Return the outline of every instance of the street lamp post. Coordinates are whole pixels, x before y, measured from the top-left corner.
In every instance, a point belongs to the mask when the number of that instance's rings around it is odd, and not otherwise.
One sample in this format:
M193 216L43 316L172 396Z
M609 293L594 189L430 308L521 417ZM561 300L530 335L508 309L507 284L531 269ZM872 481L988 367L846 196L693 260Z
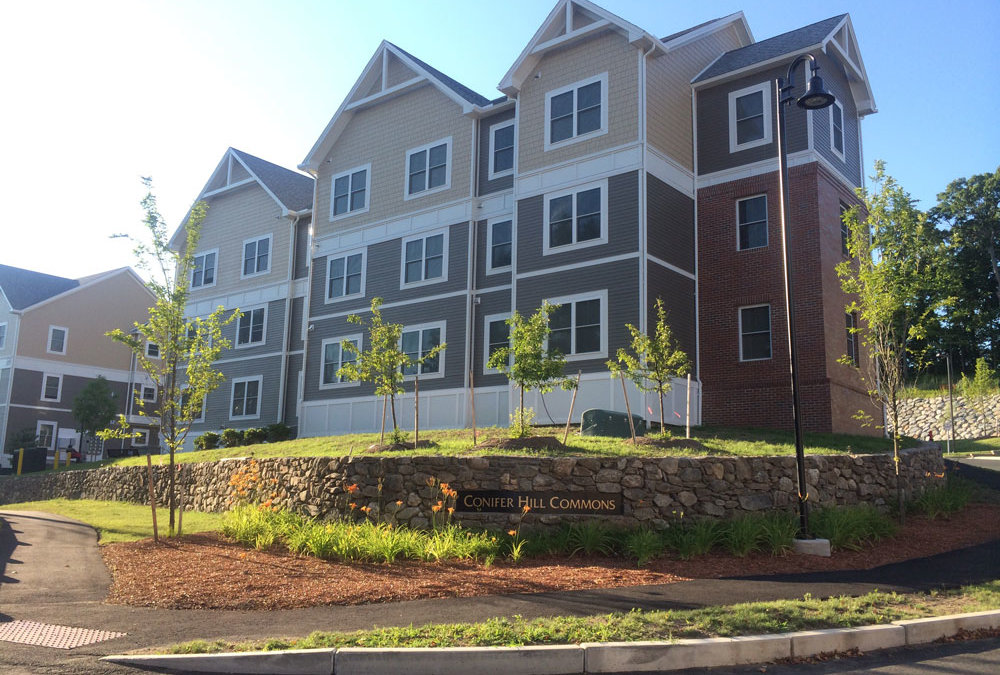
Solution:
M797 369L796 336L794 328L794 311L792 278L790 264L791 257L788 215L789 197L787 155L784 106L796 102L798 106L807 110L823 109L833 104L835 97L825 90L822 80L816 73L819 69L812 54L805 54L797 57L790 65L785 79L776 78L776 113L777 117L780 194L780 214L782 237L782 251L785 289L785 304L787 325L794 432L795 440L799 521L798 539L809 539L808 513L800 397ZM813 75L808 82L805 94L798 98L793 95L794 85L793 75L796 68L807 60L812 64Z

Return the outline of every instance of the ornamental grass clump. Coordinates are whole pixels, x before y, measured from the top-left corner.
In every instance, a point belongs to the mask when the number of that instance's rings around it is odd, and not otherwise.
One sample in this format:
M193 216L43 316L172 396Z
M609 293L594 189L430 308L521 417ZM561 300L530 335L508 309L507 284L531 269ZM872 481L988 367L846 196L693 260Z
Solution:
M896 532L896 525L889 517L868 504L848 507L816 509L810 520L812 533L818 537L828 539L833 549L860 550L866 545L891 536Z
M710 552L720 540L721 533L719 524L715 521L705 519L701 520L685 520L682 512L679 521L672 525L664 531L663 536L667 548L673 551L682 559L686 560L699 555L704 555Z
M945 485L926 490L915 502L915 509L933 520L939 517L946 517L965 508L972 497L973 487L966 481L950 474Z

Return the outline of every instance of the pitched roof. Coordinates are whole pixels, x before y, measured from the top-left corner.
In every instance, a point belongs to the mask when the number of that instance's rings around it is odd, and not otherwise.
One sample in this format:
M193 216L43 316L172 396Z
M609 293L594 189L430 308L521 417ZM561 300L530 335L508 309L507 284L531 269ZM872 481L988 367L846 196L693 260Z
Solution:
M688 28L674 33L662 38L661 41L665 43L699 29L726 18L727 17L718 17L720 18L713 19Z
M0 264L0 287L14 310L21 310L77 287L81 284L78 280L70 279Z
M841 14L738 49L727 52L695 79L695 83L710 79L785 55L799 51L820 43L842 22L847 15Z
M232 152L255 174L284 206L290 210L295 211L310 209L312 205L314 179L308 176L285 168L231 147Z
M393 43L389 42L391 46L403 54L436 78L444 85L451 89L462 98L472 104L483 107L491 104L490 100L441 72Z

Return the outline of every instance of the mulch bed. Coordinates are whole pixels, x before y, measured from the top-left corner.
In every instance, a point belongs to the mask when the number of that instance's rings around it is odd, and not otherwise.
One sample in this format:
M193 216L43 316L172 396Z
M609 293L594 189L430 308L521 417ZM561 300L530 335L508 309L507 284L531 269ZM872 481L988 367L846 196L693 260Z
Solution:
M392 565L336 563L282 552L249 550L214 533L190 535L155 545L151 540L111 544L100 549L113 577L109 603L177 609L286 609L325 605L353 605L430 598L573 590L670 583L691 579L849 569L864 569L943 552L1000 538L1000 505L973 505L948 520L911 517L897 535L863 551L837 551L829 558L793 555L776 556L754 554L741 558L719 553L685 561L665 556L641 569L631 561L600 556L564 558L536 558L514 565L500 561L489 567L471 562L422 563L402 562Z

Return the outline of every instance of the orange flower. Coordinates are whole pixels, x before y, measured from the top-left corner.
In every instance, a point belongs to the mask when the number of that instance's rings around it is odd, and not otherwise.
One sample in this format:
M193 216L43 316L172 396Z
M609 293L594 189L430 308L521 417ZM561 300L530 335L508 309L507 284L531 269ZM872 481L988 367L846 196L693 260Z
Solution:
M522 512L526 514L527 513L531 510L531 507L527 505L526 504L523 508Z
M426 483L429 487L433 487L435 483L435 478L433 477L429 477L426 479Z
M352 494L356 493L359 489L357 484L356 483L347 487L347 491L351 494Z
M350 507L353 511L356 507L357 509L357 504L353 502L349 504Z
M442 507L441 504L436 504L431 507L433 512L436 513L441 510Z
M454 507L449 507L447 510L449 515L453 514L455 510Z
M365 507L361 507L360 510L366 514L370 513L372 509L370 507L366 506Z
M508 531L508 535L512 536L516 536L517 532L517 531L513 529Z
M398 500L394 503L396 503L397 507L401 507L403 503L403 501L402 500Z
M440 485L442 492L447 493L449 489L449 484L447 483L443 483L443 481Z

